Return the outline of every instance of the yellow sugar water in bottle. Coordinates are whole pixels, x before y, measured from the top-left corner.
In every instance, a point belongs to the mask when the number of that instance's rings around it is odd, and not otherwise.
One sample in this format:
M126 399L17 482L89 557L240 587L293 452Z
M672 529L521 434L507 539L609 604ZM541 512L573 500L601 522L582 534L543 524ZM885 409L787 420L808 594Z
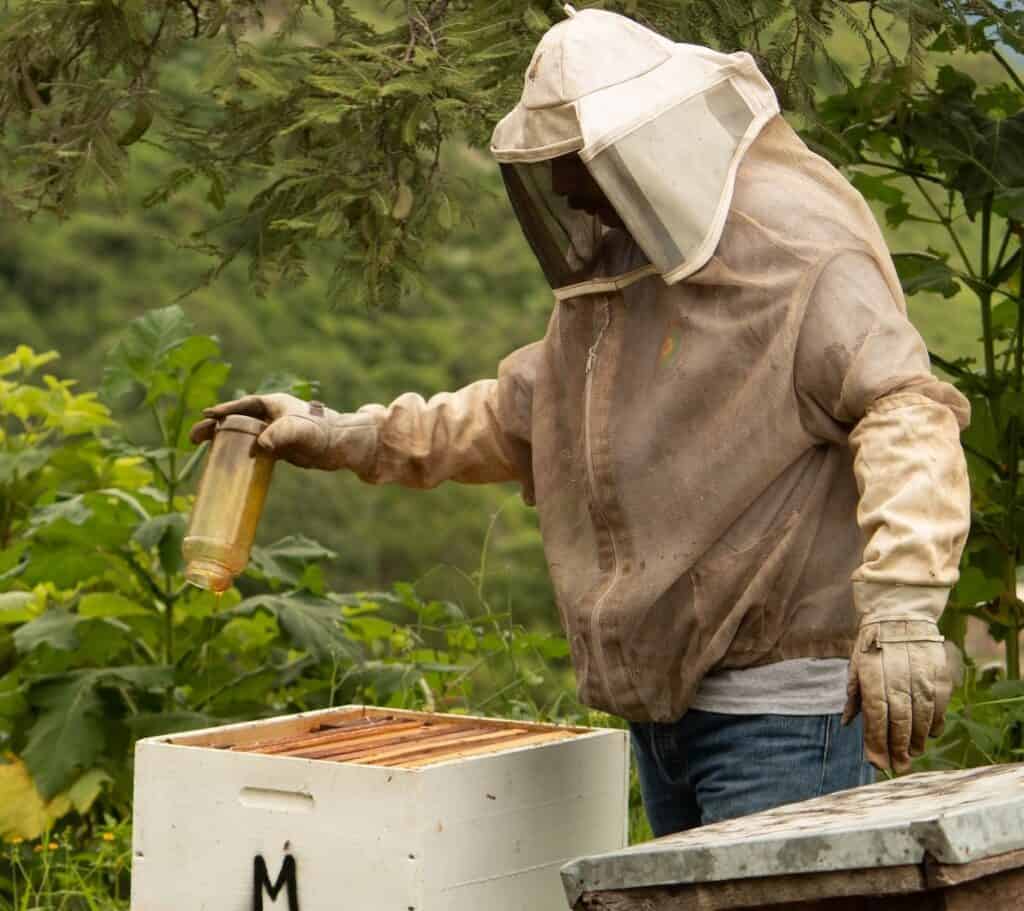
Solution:
M241 415L230 415L217 425L183 543L183 552L186 562L185 577L192 584L219 593L228 589L247 564L272 474L274 458L257 444L257 438L268 425L261 420Z

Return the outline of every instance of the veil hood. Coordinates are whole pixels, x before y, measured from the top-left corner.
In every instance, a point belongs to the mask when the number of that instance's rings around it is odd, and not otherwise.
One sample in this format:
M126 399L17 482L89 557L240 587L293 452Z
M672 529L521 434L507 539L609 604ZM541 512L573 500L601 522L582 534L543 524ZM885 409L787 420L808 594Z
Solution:
M572 210L551 191L549 160L577 152L644 254L647 266L630 271L630 277L659 273L669 285L697 271L715 251L729 209L737 168L762 127L780 111L774 92L748 53L723 54L695 45L675 43L624 16L598 10L582 10L549 29L538 44L527 70L520 102L496 125L490 147L501 167L513 206L554 290L560 295L586 293L589 277L586 260L571 239L594 234L593 217ZM591 244L589 251L594 257L601 244Z

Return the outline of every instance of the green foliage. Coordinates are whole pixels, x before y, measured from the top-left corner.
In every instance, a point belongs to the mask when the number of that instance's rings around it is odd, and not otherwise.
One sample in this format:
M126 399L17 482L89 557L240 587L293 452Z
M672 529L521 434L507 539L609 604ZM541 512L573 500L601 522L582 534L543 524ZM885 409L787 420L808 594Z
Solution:
M93 395L73 396L65 384L25 382L48 358L23 347L1 362L10 388L6 452L26 452L26 437L54 427L52 459L12 476L10 524L0 558L9 569L0 583L0 744L14 759L0 768L0 833L34 836L68 811L127 813L130 800L131 746L137 736L352 702L478 711L537 717L580 711L566 706L567 648L562 638L525 630L485 600L483 569L475 581L475 609L421 598L410 585L375 594L340 594L327 589L320 565L335 553L298 534L255 548L247 577L221 598L184 584L181 547L190 499L182 490L198 463L198 452L188 452L183 430L217 395L227 372L215 338L195 334L179 307L150 312L127 326L111 355L103 395L151 415L159 444L147 447L123 435Z
M1003 679L1002 669L996 664L982 670L972 665L967 668L963 684L957 690L949 708L944 734L932 744L925 757L916 764L919 769L952 769L1019 761L1024 754L1018 732L1024 721L1024 681Z
M925 765L1019 759L1021 728L1017 703L1000 698L1020 684L1019 640L1024 608L1018 594L1018 573L1024 540L1024 495L1021 488L1022 403L1024 399L1024 210L1024 82L1004 54L1022 51L1023 12L984 7L973 12L969 20L934 21L925 28L935 64L926 70L890 54L874 64L869 78L823 100L807 136L821 151L850 170L855 187L882 207L892 229L908 224L930 225L937 243L924 250L899 252L893 257L907 295L930 292L951 300L969 292L976 301L980 359L932 353L933 361L948 374L972 403L972 423L963 436L972 487L972 530L963 561L962 574L941 624L946 634L964 648L968 616L984 621L993 640L1006 644L1005 682L979 686L972 663L950 715L949 729ZM988 58L994 77L982 82L966 70L966 54Z
M16 351L0 359L0 544L8 554L6 560L0 560L0 575L12 572L20 559L21 551L11 547L14 530L25 519L27 505L51 493L60 474L76 478L81 483L98 482L103 469L97 448L86 443L75 447L72 455L60 445L71 438L89 434L109 422L107 410L97 401L94 394L74 394L71 381L61 381L49 374L44 375L42 386L27 382L40 368L56 359L55 351L38 355L26 346L19 346Z
M477 200L473 213L424 264L432 280L421 296L393 310L367 311L360 303L345 300L332 309L324 305L330 269L313 265L303 286L278 288L260 299L251 294L240 262L227 271L214 288L197 291L180 304L205 333L216 333L233 368L223 396L263 389L265 378L287 387L296 376L316 375L317 387L298 390L344 411L370 401L386 401L412 388L427 395L494 373L498 361L512 349L543 335L551 298L504 200L498 176L477 156L461 153L445 164L475 186ZM497 603L513 600L524 623L554 627L556 618L533 512L519 502L515 487L445 485L426 496L388 486L371 487L337 474L285 471L277 475L262 526L269 540L298 531L329 544L339 555L323 569L328 584L342 590L387 585L395 579L419 579L428 573L424 593L451 597L465 592L461 578L444 566L466 567L476 563L488 517L500 509L501 518L491 538L490 587ZM196 282L204 267L200 255L163 243L157 234L184 235L194 223L201 196L191 188L161 210L128 209L120 218L101 218L102 201L94 190L85 200L92 209L55 228L39 221L28 226L0 220L0 295L6 317L0 326L0 349L24 342L63 349L57 375L79 377L88 389L99 383L105 355L129 320L146 306L170 302ZM124 431L151 448L161 446L149 413L141 408L124 415ZM158 154L148 147L128 177L132 186L142 186Z
M211 279L239 254L247 254L258 287L305 277L310 249L322 250L334 264L331 296L358 289L367 302L396 302L421 285L425 252L442 242L473 202L470 191L440 167L442 149L453 138L484 148L494 124L515 102L532 48L545 29L565 16L556 0L416 0L394 8L349 0L221 0L199 4L154 0L120 3L17 2L0 23L0 121L9 140L0 149L6 173L0 201L27 218L42 210L62 217L77 206L81 188L93 181L118 195L131 157L148 143L169 150L168 164L143 198L146 205L163 204L190 185L201 185L210 214L186 242L216 257ZM812 108L818 67L841 71L826 49L836 23L866 37L866 28L840 4L806 4L777 0L709 4L704 0L603 0L588 5L624 12L679 40L753 51L787 108ZM884 0L871 4L907 22L909 66L920 56L922 38L953 19L941 0ZM186 62L195 70L186 99L163 81L169 63Z

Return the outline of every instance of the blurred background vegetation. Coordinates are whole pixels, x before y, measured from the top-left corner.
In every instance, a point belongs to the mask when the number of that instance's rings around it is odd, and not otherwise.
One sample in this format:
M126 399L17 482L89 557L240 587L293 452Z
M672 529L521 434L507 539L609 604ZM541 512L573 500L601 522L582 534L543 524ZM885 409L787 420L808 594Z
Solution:
M252 285L247 262L236 259L212 285L196 288L212 265L210 258L178 244L210 217L206 186L189 185L163 205L145 208L139 203L175 163L160 149L142 142L133 150L115 208L101 181L84 188L79 211L63 221L42 214L29 224L8 218L0 222L0 351L22 344L63 353L55 372L93 389L100 381L106 355L128 319L178 300L200 331L217 335L233 370L227 398L276 375L308 378L317 384L317 396L341 412L369 402L385 402L410 389L428 396L493 374L501 357L544 334L551 298L505 199L496 170L486 155L457 144L446 151L443 167L461 182L465 205L449 238L423 261L423 290L388 308L369 308L359 288L327 292L334 263L310 255L307 280L260 289ZM266 541L297 531L330 544L339 555L327 570L333 585L343 591L385 585L395 580L422 580L427 590L457 596L462 578L445 567L473 571L492 517L501 512L491 537L490 577L498 602L511 601L542 625L557 623L533 514L520 503L516 487L472 488L450 484L428 493L369 487L344 474L307 473L285 465L277 474L259 535ZM189 98L212 53L198 46L168 64L161 74L161 90ZM239 187L223 217L238 213L256 181ZM312 39L323 26L316 18L307 27ZM375 3L358 4L373 22Z
M181 587L173 536L189 506L190 478L171 490L135 452L176 446L140 402L107 400L112 413L88 398L143 326L161 325L169 345L139 382L168 385L157 411L186 401L172 350L207 350L221 384L206 391L220 399L259 389L300 389L343 411L415 390L425 396L492 375L504 354L543 335L552 300L512 213L485 144L494 120L514 101L531 48L561 8L548 0L433 0L429 2L217 0L204 5L168 0L12 0L0 6L0 352L0 442L0 739L0 830L11 850L0 872L0 908L21 883L20 908L54 890L123 902L128 861L131 742L140 734L365 699L386 704L611 723L575 704L535 518L513 487L443 485L430 493L364 485L346 475L277 468L252 570L218 609ZM1018 519L1022 336L1020 261L1024 142L1016 142L1023 104L1020 9L979 0L862 2L612 0L579 4L628 12L680 40L755 50L795 125L866 193L900 262L912 320L975 406L971 461L976 531L945 631L965 648L969 672L954 702L949 732L922 763L937 768L1019 758L1024 707L1018 666L993 664L1024 615L1015 584L1024 524ZM98 34L108 34L78 91L61 96L51 60L72 58ZM979 114L947 144L919 129L959 104ZM92 570L67 558L90 542L109 560L134 560L136 575ZM56 718L69 719L74 761L52 763ZM992 154L971 145L992 123L1011 139ZM910 176L864 163L868 159L927 172L925 196ZM144 517L96 497L111 488L135 500ZM979 161L988 179L979 204L966 181ZM24 454L44 442L57 453L47 465ZM74 716L72 695L85 693L93 715ZM633 836L646 834L635 805Z

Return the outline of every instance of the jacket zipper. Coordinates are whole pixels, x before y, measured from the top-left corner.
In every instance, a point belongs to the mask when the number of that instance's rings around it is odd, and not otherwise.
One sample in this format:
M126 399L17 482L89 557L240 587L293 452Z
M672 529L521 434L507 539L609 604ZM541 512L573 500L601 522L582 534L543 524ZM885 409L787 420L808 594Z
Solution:
M619 559L618 548L610 522L602 506L598 492L597 478L593 460L591 430L591 407L593 378L600 346L604 336L611 323L611 301L605 297L605 321L587 355L585 370L584 405L584 439L585 463L594 515L600 522L611 544L612 552L612 571L610 580L595 602L591 612L590 630L595 662L604 691L605 705L615 705L608 683L604 649L599 627L600 616L604 601L617 583L619 576Z

